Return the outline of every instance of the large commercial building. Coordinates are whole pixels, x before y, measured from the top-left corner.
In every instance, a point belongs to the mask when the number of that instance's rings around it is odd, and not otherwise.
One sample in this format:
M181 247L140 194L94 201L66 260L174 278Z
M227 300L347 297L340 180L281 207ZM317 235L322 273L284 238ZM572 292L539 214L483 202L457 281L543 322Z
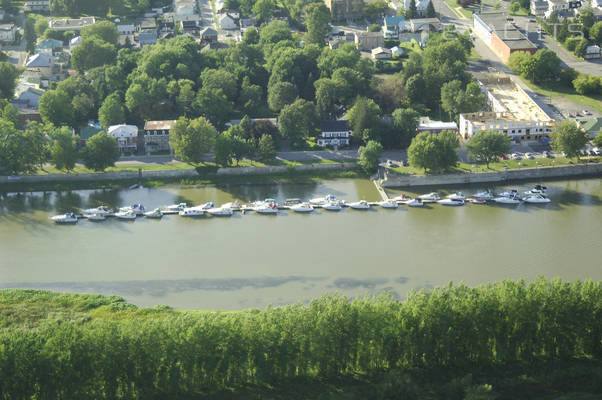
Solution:
M49 28L58 31L80 31L83 27L94 24L96 21L95 17L82 17L78 19L63 19L51 20L48 22Z
M480 88L486 96L490 111L460 114L460 128L459 133L463 140L469 140L477 131L494 129L507 134L516 143L524 141L531 142L535 141L544 142L549 141L549 135L555 122L526 92L512 81L507 75L490 75L479 79Z
M537 47L524 35L518 29L510 20L509 22L505 13L492 13L480 14L474 13L473 18L474 32L506 63L512 53L518 51L525 51L533 54L537 51Z

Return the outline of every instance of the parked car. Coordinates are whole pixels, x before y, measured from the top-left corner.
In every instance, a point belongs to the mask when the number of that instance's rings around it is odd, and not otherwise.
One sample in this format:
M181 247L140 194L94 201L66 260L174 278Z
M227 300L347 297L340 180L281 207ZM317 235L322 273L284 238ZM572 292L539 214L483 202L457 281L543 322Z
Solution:
M587 110L582 110L582 113L585 115L591 115L591 113Z
M526 159L533 159L536 157L531 153L526 153L525 156Z
M602 153L599 149L595 148L591 151L593 151L595 155L600 156Z
M403 165L404 167L408 167L409 166L409 162L407 161L403 161Z
M390 160L389 159L386 163L386 166L390 168L395 167L395 164Z
M513 153L511 156L513 160L521 160L522 158L521 154L517 153Z
M544 154L546 158L554 158L554 154L548 151L547 150Z

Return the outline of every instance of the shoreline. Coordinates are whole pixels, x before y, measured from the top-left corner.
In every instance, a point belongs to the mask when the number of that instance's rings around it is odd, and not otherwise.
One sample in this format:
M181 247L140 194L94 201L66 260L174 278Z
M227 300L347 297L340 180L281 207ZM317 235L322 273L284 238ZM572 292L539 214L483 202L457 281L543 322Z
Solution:
M384 175L384 179L379 179L379 184L384 188L424 187L433 186L468 185L473 184L496 183L505 183L514 181L537 180L550 180L567 178L588 177L602 176L602 163L594 163L590 164L570 165L561 166L513 169L496 172L465 173L432 175L402 175L394 172L386 171Z

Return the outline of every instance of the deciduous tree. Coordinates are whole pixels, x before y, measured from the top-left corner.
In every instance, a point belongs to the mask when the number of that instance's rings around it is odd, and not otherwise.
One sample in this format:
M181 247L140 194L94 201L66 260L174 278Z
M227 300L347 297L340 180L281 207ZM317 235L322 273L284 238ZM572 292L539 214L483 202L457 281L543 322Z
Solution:
M16 81L20 73L18 69L12 64L8 62L0 62L0 75L3 79L0 79L0 99L5 99L10 100L13 98L16 86Z
M284 106L280 114L279 121L280 131L282 135L290 139L294 144L298 144L305 138L313 135L316 128L316 122L318 119L314 104L303 99L298 99L291 104Z
M589 141L589 137L586 132L581 129L573 120L564 120L563 121L557 122L552 130L551 137L551 144L555 151L564 152L568 158L576 157L579 159L580 151L585 145Z
M103 171L110 166L114 166L120 155L116 139L110 136L105 132L99 132L87 140L85 148L83 152L84 165L89 169L96 171Z
M469 155L477 160L485 162L488 169L490 163L498 160L502 155L507 154L510 150L510 144L511 140L509 136L496 130L477 131L466 145Z
M79 137L73 135L69 128L63 127L55 130L52 135L51 158L53 163L57 169L70 171L74 168L78 157L77 144Z
M215 142L217 136L217 132L213 125L208 120L203 117L191 120L181 116L172 128L170 135L170 146L174 149L175 157L191 164L197 164L201 162L206 153L211 150Z
M125 122L125 111L122 100L120 95L116 93L113 93L106 98L103 102L101 107L98 113L99 120L102 126L106 128L110 126L115 124L119 124Z
M380 107L371 99L359 96L356 100L352 108L348 112L347 117L354 135L361 138L366 141L373 139L377 132L371 131L371 127L375 125L380 115Z
M359 156L358 163L366 172L371 173L375 172L378 167L383 149L382 145L376 141L372 140L368 140L365 146L360 146L358 152Z

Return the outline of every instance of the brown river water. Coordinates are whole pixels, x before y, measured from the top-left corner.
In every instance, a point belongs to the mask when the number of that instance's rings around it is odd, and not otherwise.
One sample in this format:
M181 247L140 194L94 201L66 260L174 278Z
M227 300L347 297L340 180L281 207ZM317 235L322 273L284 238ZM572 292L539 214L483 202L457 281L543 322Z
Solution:
M160 220L137 219L134 223L112 220L96 223L84 220L73 226L57 226L48 219L54 214L106 204L112 207L141 203L148 209L184 201L195 205L210 201L219 204L236 199L243 203L271 197L281 201L287 198L312 198L332 193L341 199L377 201L380 196L369 180L334 180L311 184L237 185L200 187L172 186L153 188L20 193L0 193L0 288L35 288L74 292L117 294L138 305L149 306L164 304L179 308L212 309L242 309L309 301L324 294L338 292L350 296L370 295L386 291L401 299L411 290L427 289L453 281L473 285L505 279L533 279L539 275L569 280L602 279L602 178L546 182L552 203L544 205L522 204L514 206L468 204L463 207L428 206L421 210L402 206L396 210L385 210L375 207L368 211L344 210L340 212L316 211L308 216L285 211L276 216L237 213L231 218L206 217L190 220L173 214ZM515 187L522 193L537 182L495 187L496 192ZM468 195L484 188L474 186L446 189L441 195L460 189ZM391 197L402 191L389 190ZM431 187L417 193L434 191Z

